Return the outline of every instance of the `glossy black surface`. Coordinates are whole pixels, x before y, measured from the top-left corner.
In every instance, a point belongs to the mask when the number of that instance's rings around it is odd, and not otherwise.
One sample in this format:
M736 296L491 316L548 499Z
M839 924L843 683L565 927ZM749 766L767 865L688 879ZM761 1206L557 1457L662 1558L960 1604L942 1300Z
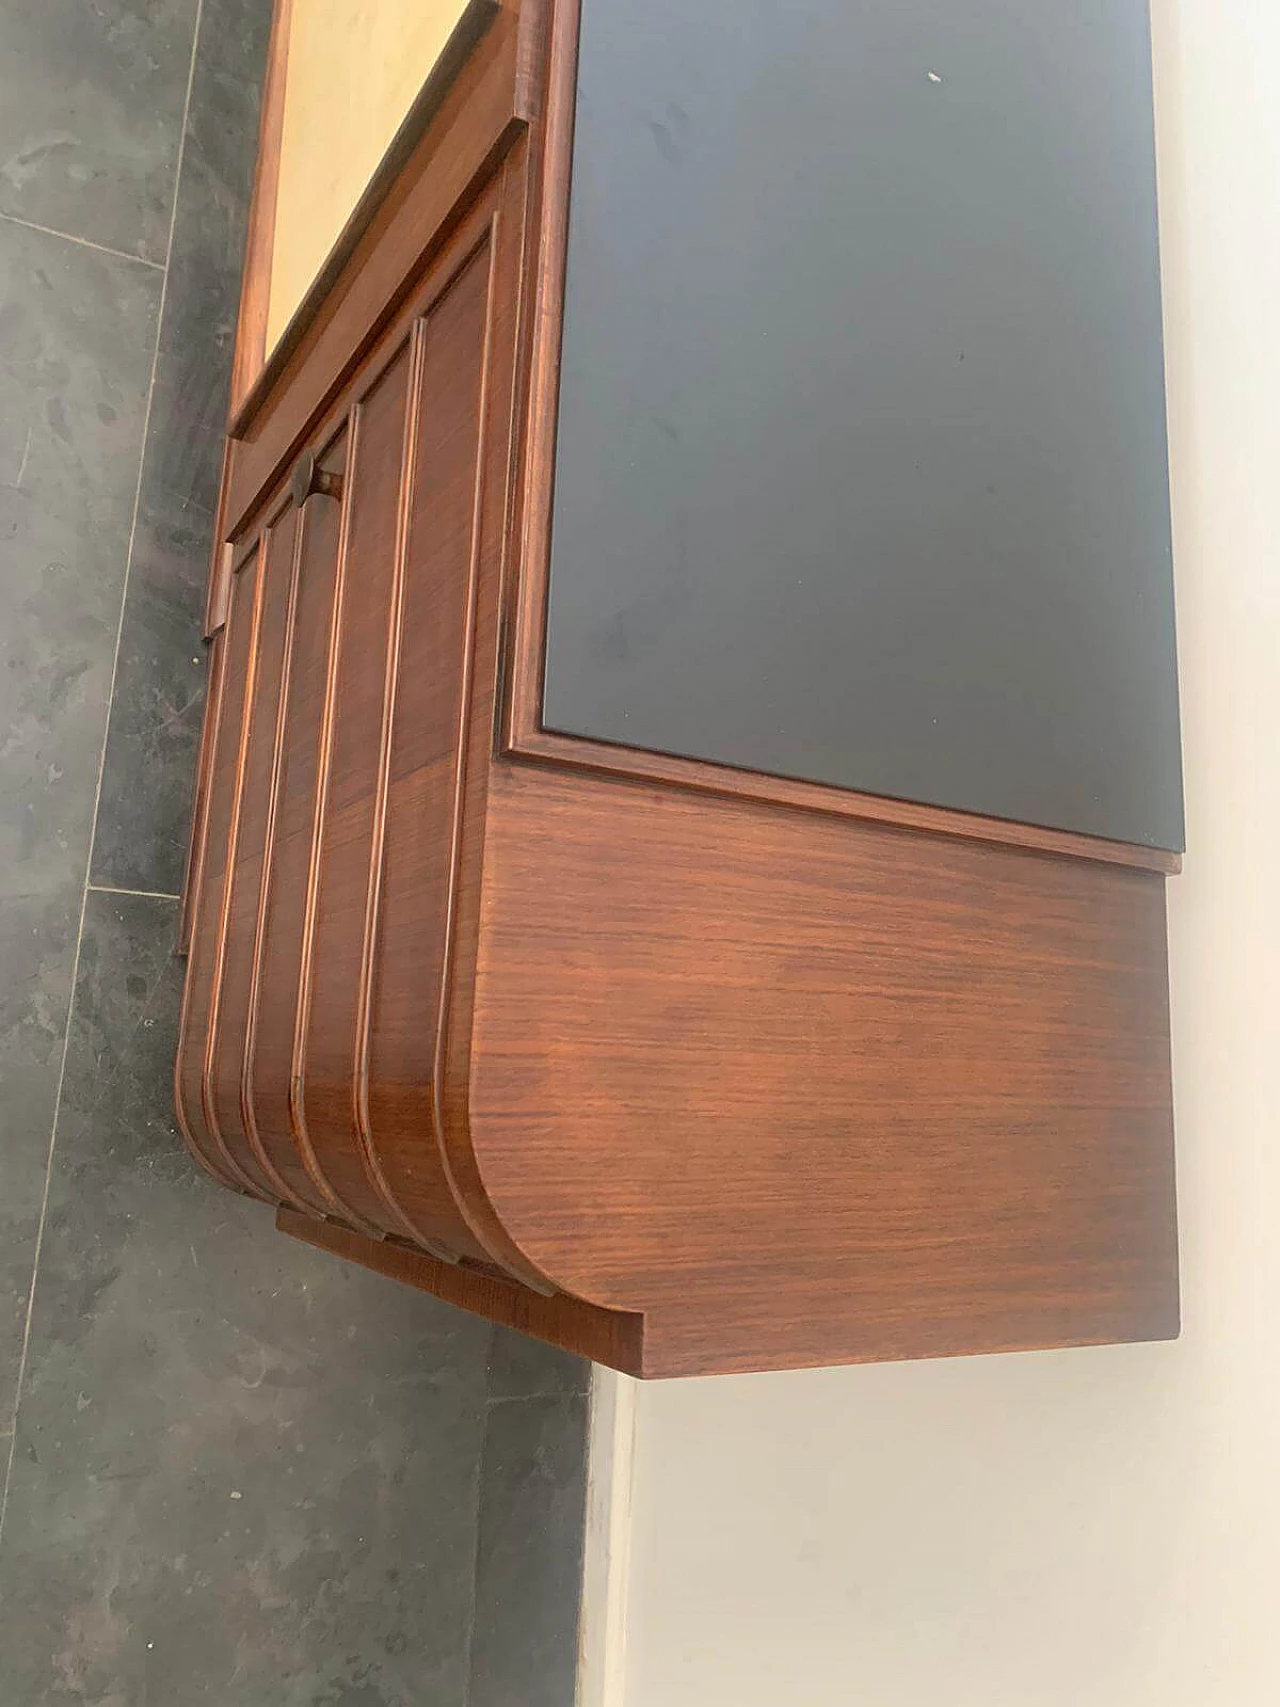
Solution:
M545 723L564 732L1127 841L1180 849L1182 819L1148 29L1145 0L898 0L892 5L760 0L584 0L552 558Z

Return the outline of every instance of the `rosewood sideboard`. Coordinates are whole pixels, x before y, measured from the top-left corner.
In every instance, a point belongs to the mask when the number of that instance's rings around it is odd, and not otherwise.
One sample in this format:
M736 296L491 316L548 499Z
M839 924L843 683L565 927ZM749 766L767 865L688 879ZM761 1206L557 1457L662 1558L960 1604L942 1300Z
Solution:
M271 1205L284 1232L636 1375L669 1376L1167 1337L1179 1326L1164 892L1183 845L1149 49L1143 0L793 0L450 0L402 7L404 38L343 37L345 7L278 0L208 605L209 691L183 928L188 965L175 1097L190 1149L217 1181Z

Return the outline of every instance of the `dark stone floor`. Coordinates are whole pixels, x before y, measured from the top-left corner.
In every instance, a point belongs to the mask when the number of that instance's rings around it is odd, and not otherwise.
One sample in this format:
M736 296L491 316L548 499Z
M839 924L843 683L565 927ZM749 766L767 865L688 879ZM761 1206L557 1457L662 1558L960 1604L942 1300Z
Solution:
M587 1367L275 1235L267 1211L212 1187L188 1162L170 1118L170 1078L182 967L172 953L204 681L198 627L216 487L269 0L0 0L0 1472L0 1705L113 1707L570 1707L585 1478Z

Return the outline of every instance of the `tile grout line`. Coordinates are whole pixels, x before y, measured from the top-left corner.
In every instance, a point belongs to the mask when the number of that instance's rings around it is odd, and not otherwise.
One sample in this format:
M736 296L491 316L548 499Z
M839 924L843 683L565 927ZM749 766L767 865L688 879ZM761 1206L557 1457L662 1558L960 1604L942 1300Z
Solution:
M64 1039L59 1066L49 1143L46 1154L46 1171L32 1260L32 1274L29 1288L8 1439L9 1445L3 1488L0 1492L0 1543L2 1538L16 1450L19 1412L28 1358L37 1278L47 1218L55 1139L60 1112L80 961L81 945L88 892L87 880L81 903L64 1029Z
M82 944L110 724L141 499L153 400L165 311L204 1L197 0L180 135L175 167L173 197L156 320L156 332L142 426L137 480L124 571L118 620L88 842L85 875L66 1013L66 1020L46 1162L45 1182L37 1225L32 1270L15 1388L8 1453L0 1496L0 1538L2 1542L17 1445L18 1422L28 1360L36 1289L48 1212L57 1131L60 1115L81 957Z
M479 1610L479 1580L482 1520L484 1507L484 1473L493 1402L492 1387L493 1383L494 1349L498 1332L497 1324L490 1324L485 1373L484 1403L481 1410L474 1503L475 1535L472 1553L472 1575L469 1613L465 1634L461 1707L470 1707L474 1677L476 1622Z
M146 898L177 902L181 899L180 895L167 892L158 892L91 883L86 884L89 892L103 894L140 898Z
M116 258L163 272L166 268L166 264L81 237L0 210L0 220L39 233Z
M538 1400L578 1399L588 1395L583 1389L560 1388L522 1394L508 1394L489 1397L486 1401L486 1409Z

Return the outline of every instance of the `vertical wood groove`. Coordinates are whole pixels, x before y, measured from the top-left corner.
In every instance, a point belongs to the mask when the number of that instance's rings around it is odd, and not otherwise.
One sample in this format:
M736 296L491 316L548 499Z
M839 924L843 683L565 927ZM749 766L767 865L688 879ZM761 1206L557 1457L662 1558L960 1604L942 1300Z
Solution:
M316 1213L317 1207L290 1187L273 1163L258 1129L253 1090L264 944L274 860L276 826L293 665L300 572L306 540L306 503L295 514L280 684L267 803L258 899L256 910L240 1089L241 1117L247 1139L264 1174L284 1204L293 1205L305 1213Z
M186 955L189 950L203 867L204 849L207 838L208 805L212 784L212 759L220 718L225 640L216 640L209 650L207 700L200 742L196 789L182 890L182 902L179 926L179 953Z
M326 674L317 765L316 794L300 956L300 968L288 1102L291 1132L304 1168L334 1215L380 1238L382 1233L348 1207L333 1187L321 1164L308 1130L305 1108L306 1060L314 981L314 950L323 862L323 841L329 790L351 526L359 464L362 404L357 400L353 405L347 423L348 442L326 662Z
M493 627L490 700L478 714L474 706L476 614L472 617L465 659L464 769L458 780L458 843L450 890L446 1006L439 1042L439 1062L434 1082L442 1169L470 1229L502 1267L540 1295L555 1290L510 1236L490 1200L476 1161L468 1113L474 976L454 984L456 922L454 912L466 814L465 798L472 760L483 752L485 793L496 747L505 751L514 697L521 685L520 650L531 631L521 617L530 537L536 538L537 517L531 517L540 477L551 478L560 307L555 274L557 259L563 274L565 233L546 230L565 212L575 90L577 0L555 6L551 26L552 52L546 95L548 118L541 162L532 170L524 166L524 187L518 201L519 223L511 238L518 260L514 288L513 378L508 402L498 556L492 592ZM451 1130L447 1108L447 1085L460 1087L457 1129ZM486 805L478 808L476 864L483 864ZM504 166L502 206L507 207L506 186L515 168ZM541 233L536 254L529 249L529 231ZM539 424L550 436L539 440ZM495 246L494 277L500 265Z
M221 1132L213 1088L230 908L233 889L247 759L257 699L256 686L260 654L261 625L273 532L269 527L264 533L256 555L252 619L233 793L229 821L222 895L219 905L209 1011L201 1076L201 1104L210 1137L229 1170L250 1194L260 1197L267 1195L232 1153ZM231 587L231 605L243 586L238 580Z
M195 920L199 917L204 887L209 831L208 807L213 787L213 766L221 722L226 664L226 628L213 642L213 673L201 747L201 784L205 805L193 827L186 883L184 887L183 948L189 948ZM187 1107L182 1077L183 1054L180 1048L174 1062L174 1100L179 1129L192 1155L228 1188L239 1191L244 1188L197 1139ZM190 963L183 984L179 1035L186 1039L194 981Z
M502 222L501 213L495 213L488 232L489 258L479 396L477 443L473 482L472 513L455 752L440 991L430 1079L433 1137L446 1183L472 1235L503 1267L510 1265L510 1253L486 1234L486 1227L474 1213L452 1165L447 1135L444 1091L453 989L458 890L461 870L470 729L472 724L477 622L483 536L485 482L490 434L490 400ZM510 168L503 167L504 190Z
M398 1225L414 1240L424 1244L444 1260L453 1259L419 1231L401 1207L385 1175L372 1138L369 1114L369 1060L376 951L383 882L392 736L398 698L405 597L405 579L416 478L426 353L432 312L430 308L412 324L400 481L397 503L380 728L359 983L353 1044L352 1121L361 1157L370 1184Z
M536 192L538 246L534 268L531 347L526 365L529 377L521 462L523 502L519 541L519 572L509 598L512 637L501 723L503 751L518 752L541 724L542 681L561 350L568 240L569 196L575 126L580 0L557 0L552 19L544 138Z

